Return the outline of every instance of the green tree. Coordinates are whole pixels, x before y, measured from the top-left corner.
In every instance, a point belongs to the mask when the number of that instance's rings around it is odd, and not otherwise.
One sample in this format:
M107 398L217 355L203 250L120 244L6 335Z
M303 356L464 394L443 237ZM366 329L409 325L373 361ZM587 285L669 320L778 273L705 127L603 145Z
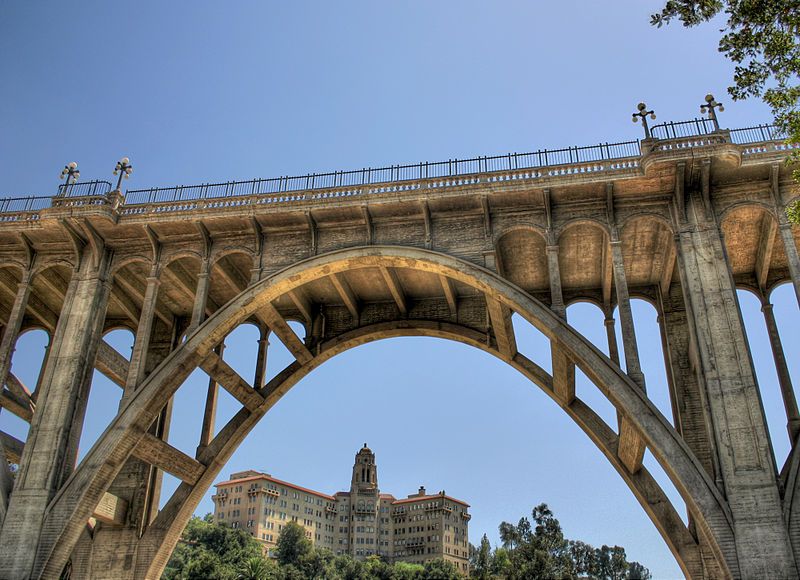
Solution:
M472 577L484 580L491 578L492 574L492 561L491 546L486 534L484 534L478 548L474 550L473 558L471 558L471 565Z
M252 558L261 558L261 548L257 541L244 531L215 524L211 515L207 514L204 518L194 517L190 520L163 574L164 580L181 580L206 579L233 580L246 561Z
M246 560L242 563L236 576L236 580L276 580L280 577L277 565L273 562L259 556L250 558Z
M628 580L651 580L652 576L649 570L638 562L633 561L629 563L628 571L626 578Z
M508 550L504 548L496 548L492 556L491 572L494 576L503 578L507 577L511 566L511 562Z
M304 528L295 522L290 522L285 525L278 538L275 552L277 561L279 565L284 566L291 565L299 568L302 560L310 554L312 550L312 545L309 539L306 537Z
M463 577L455 565L452 563L443 559L437 559L426 562L421 573L418 577L421 580L462 580Z
M499 533L501 542L504 548L509 550L513 550L514 546L519 543L519 539L516 526L504 521L499 526Z
M800 67L800 0L667 0L661 11L651 16L651 23L659 27L677 19L685 26L692 27L709 21L723 12L727 18L718 47L719 51L735 64L733 83L727 90L734 101L754 97L761 98L770 108L778 128L784 132L791 143L800 143L800 114L798 110ZM794 223L800 223L800 200L786 213ZM796 152L789 160L800 161L800 155ZM800 179L800 174L795 170L795 179Z

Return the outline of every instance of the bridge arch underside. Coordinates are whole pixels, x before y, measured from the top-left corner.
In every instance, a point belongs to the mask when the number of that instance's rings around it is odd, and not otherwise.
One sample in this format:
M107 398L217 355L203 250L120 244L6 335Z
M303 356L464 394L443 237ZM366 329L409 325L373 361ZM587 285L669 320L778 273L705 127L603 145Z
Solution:
M342 250L304 260L248 287L209 317L147 377L54 498L44 523L34 577L57 577L70 558L102 496L183 381L199 366L214 377L224 365L213 351L237 325L255 319L266 322L297 359L262 387L239 393L243 406L206 446L199 448L195 459L203 468L193 482L183 481L138 541L135 577L158 578L191 515L225 463L255 425L283 395L304 376L339 353L371 341L400 336L429 336L454 340L479 348L510 364L551 396L594 442L626 482L664 538L687 577L739 577L731 517L726 504L706 471L674 428L621 369L541 302L494 272L457 258L427 250L393 246L370 246ZM510 318L516 312L540 331L591 379L628 422L673 482L685 502L692 525L688 528L650 473L640 465L632 472L619 457L620 436L578 397L565 397L554 383L558 380L516 350ZM307 331L302 342L285 322L289 319L305 320ZM228 367L217 381L225 388L230 387L232 369Z

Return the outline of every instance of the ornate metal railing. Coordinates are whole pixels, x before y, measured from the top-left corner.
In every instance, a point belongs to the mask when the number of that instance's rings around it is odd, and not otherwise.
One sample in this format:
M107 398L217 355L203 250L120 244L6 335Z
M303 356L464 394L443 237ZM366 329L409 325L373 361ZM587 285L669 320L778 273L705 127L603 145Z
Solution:
M268 195L292 192L322 190L432 179L448 179L466 175L561 166L576 163L586 163L619 159L640 156L639 140L618 143L602 143L597 145L551 150L541 150L529 153L514 153L498 156L486 156L460 160L456 159L440 162L422 162L415 164L316 174L199 185L130 190L125 192L125 204L129 205L197 200L241 196Z
M651 132L653 138L664 140L695 136L708 134L714 132L715 128L713 123L710 119L702 118L696 118L692 120L679 122L668 122L653 126Z
M123 215L187 211L199 208L216 208L329 199L363 195L449 187L517 180L535 180L549 177L635 169L639 166L643 152L639 140L603 144L588 146L472 158L345 171L209 184L127 190L123 200L117 199L112 204L122 203L119 210ZM715 131L709 119L695 119L690 121L662 123L651 128L656 143L647 151L668 151L692 147L701 147L730 142L744 146L743 155L753 155L799 148L798 145L783 143L784 136L773 125L765 124L731 130ZM56 197L37 196L0 199L0 221L16 221L22 219L38 219L38 211L47 208L110 204L111 183L104 181L92 181L60 186Z
M108 194L111 190L111 183L100 180L86 182L79 182L59 185L57 195L59 197L81 197L100 196Z
M0 213L23 212L36 211L51 207L52 198L48 196L30 196L23 197L0 199Z

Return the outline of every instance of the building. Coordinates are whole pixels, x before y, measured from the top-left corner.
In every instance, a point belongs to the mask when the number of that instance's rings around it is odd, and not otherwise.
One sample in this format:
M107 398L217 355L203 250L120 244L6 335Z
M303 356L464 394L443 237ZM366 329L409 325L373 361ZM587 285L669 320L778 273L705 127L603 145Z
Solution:
M305 528L307 537L314 545L329 549L336 554L349 554L359 560L371 555L380 555L391 561L422 563L428 560L441 558L452 562L463 572L468 572L468 541L469 504L449 496L443 491L429 495L423 487L404 499L397 499L392 494L379 493L375 455L366 445L355 455L350 490L328 495L277 479L268 474L250 470L231 474L229 480L216 484L216 493L212 496L215 506L214 514L216 521L245 530L265 545L265 550L272 553L283 526L293 520Z

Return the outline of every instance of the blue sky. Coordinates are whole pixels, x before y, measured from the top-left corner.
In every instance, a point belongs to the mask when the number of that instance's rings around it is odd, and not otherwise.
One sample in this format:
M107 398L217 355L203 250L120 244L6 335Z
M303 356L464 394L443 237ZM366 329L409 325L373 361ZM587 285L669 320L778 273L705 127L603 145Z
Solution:
M54 2L0 3L0 152L3 196L54 193L63 164L77 160L84 179L110 179L115 160L127 154L135 167L129 188L244 179L628 140L642 136L629 117L641 99L656 110L660 121L694 118L705 93L712 92L727 105L719 120L723 126L738 127L769 121L768 110L758 102L731 103L725 92L732 68L716 51L718 27L653 29L648 22L659 1L463 2L139 2L125 6L98 1L69 5ZM587 438L547 397L502 363L465 346L428 339L398 339L367 345L333 359L291 391L259 425L222 473L251 467L317 490L332 492L347 487L354 453L365 440L377 454L381 490L403 496L423 484L430 490L442 489L473 504L470 536L475 543L485 531L494 543L500 520L516 521L540 501L550 503L569 536L595 544L621 544L660 579L681 576L674 559L626 486ZM749 294L741 299L779 462L789 451L780 398L759 307ZM649 393L671 418L654 310L641 301L633 307ZM199 371L179 390L170 441L189 453L196 447L206 381ZM108 422L120 393L100 376L95 381L81 447L84 454ZM783 285L775 294L776 312L795 383L800 385L795 328L800 322L792 288ZM254 329L242 326L228 341L227 360L249 378L256 346ZM34 385L36 361L41 358L41 337L32 332L20 338L13 370ZM569 308L569 321L605 349L602 315L586 304ZM526 323L516 321L521 352L548 366L548 347ZM268 366L272 375L290 360L284 348L274 339ZM0 429L24 436L25 426L0 412ZM128 356L131 337L117 334L107 338ZM582 381L578 394L601 405L595 388ZM224 398L219 420L231 415L235 406ZM211 510L210 492L198 512ZM603 417L615 422L607 406Z

